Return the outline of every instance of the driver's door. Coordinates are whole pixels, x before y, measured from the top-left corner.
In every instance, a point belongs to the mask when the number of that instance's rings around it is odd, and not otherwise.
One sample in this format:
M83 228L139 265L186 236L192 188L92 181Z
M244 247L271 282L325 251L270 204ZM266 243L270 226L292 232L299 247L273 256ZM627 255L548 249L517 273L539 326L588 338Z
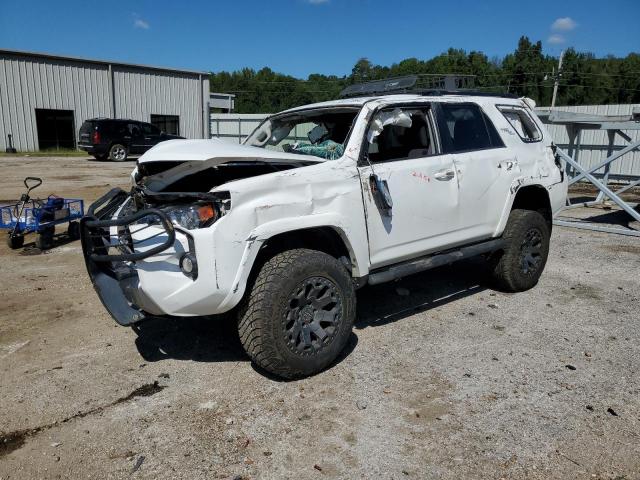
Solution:
M144 145L144 138L140 124L136 122L137 123L131 123L128 125L129 135L129 152L134 154L138 154L146 152Z
M161 136L161 131L155 126L150 124L142 123L142 130L145 150L147 150L158 143L159 143Z
M370 133L373 123L369 127L359 166L369 239L371 268L376 268L405 259L413 258L461 240L458 230L459 220L457 175L452 155L441 155L433 126L433 117L428 105L413 106L381 110L374 116L373 121L382 116L387 123L379 134L373 139ZM386 182L392 204L391 209L385 209L372 179L374 174L381 183ZM397 125L388 119L399 112L410 116L410 126Z

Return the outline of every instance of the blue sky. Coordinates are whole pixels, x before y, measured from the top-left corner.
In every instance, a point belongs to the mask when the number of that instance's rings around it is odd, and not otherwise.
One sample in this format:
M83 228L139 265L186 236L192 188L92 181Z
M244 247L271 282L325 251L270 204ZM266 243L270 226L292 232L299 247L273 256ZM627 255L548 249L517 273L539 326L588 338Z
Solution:
M482 51L491 57L513 51L520 36L527 35L533 40L542 40L546 52L556 55L567 45L602 56L609 54L623 56L631 52L640 52L640 0L530 0L523 2L508 0L483 1L479 0L235 0L172 2L161 0L98 1L56 0L0 0L0 48L34 51L209 71L269 67L276 71L304 78L310 73L347 75L358 58L367 57L374 63L388 65L408 57L427 59L451 47Z

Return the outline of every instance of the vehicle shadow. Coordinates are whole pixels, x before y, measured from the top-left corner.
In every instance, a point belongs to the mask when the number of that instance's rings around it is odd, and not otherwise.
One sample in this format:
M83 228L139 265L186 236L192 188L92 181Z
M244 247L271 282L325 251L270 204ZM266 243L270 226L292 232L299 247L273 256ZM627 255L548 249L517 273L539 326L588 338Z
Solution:
M612 208L610 207L588 207L592 215L588 216L578 215L572 215L571 210L563 211L558 218L559 220L580 221L584 222L605 224L625 227L630 229L634 229L633 225L637 223L636 220L623 210L616 206ZM640 214L640 203L632 208Z
M152 318L132 327L133 331L137 334L135 345L143 359L148 362L155 362L168 359L215 363L220 362L250 361L243 349L238 336L235 316L231 314L216 316L179 318ZM327 368L331 368L346 358L354 349L358 342L357 335L352 333L345 348L334 362ZM281 378L275 376L252 363L252 368L259 373L274 381L286 381Z
M361 329L389 324L415 314L424 312L447 304L465 297L477 294L490 288L484 261L479 258L462 261L407 277L397 282L365 287L357 292L358 314L355 324L355 329Z
M125 163L123 164L135 162L139 159L139 155L135 155L137 156L128 156L126 160L118 162L115 162L109 159L99 159L92 156L90 156L86 157L86 160L90 162L105 163Z
M329 368L338 364L348 357L358 344L357 330L387 324L407 317L483 291L487 289L484 262L472 259L405 278L398 282L366 287L357 292L358 302L358 312L354 331L351 335L345 349ZM243 349L238 336L235 317L232 313L218 316L177 318L152 318L132 327L137 336L135 344L142 358L149 363L170 359L203 362L225 362L250 361ZM254 370L274 381L283 381L253 364Z
M240 343L236 327L235 319L230 315L176 318L151 318L131 327L137 335L135 343L140 354L147 362L154 362L167 359L188 360L203 362L220 362L249 360Z

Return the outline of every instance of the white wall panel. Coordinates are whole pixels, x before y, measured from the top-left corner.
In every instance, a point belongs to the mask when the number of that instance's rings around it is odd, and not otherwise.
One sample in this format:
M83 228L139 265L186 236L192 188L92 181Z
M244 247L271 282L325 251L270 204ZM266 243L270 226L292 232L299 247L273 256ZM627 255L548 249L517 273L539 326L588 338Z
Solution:
M35 109L73 110L76 135L84 120L97 117L114 117L110 88L109 64L104 62L69 59L16 52L0 51L0 148L3 152L7 145L7 134L13 134L13 146L20 151L38 150L38 138ZM180 119L180 134L188 138L203 138L203 126L207 137L208 123L202 108L202 94L205 102L208 98L209 82L207 75L194 72L185 72L140 66L112 64L115 100L115 118L129 118L149 122L151 114L178 115Z

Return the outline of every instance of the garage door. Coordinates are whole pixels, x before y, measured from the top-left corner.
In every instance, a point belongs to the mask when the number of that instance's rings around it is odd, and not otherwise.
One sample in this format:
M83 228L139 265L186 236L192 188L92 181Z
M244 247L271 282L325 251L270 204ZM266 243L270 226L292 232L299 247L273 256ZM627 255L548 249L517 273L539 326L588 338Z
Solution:
M36 125L37 127L39 150L53 149L74 149L76 145L74 116L74 112L69 110L36 109Z

